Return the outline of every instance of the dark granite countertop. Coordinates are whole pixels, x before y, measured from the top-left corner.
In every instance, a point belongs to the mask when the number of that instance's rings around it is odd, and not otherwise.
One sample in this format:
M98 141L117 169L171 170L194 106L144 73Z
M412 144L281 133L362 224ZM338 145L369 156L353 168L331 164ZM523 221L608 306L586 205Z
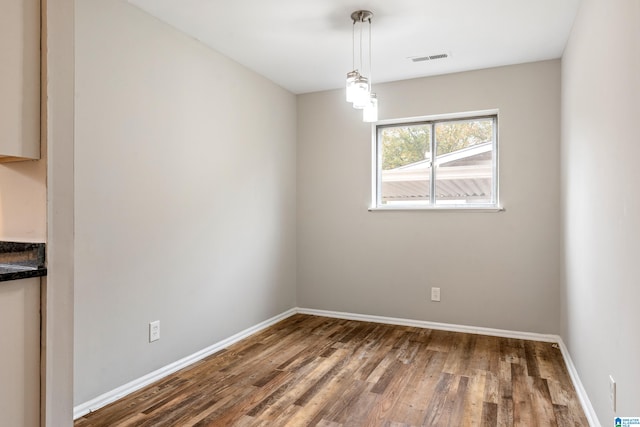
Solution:
M0 282L5 281L45 276L47 272L45 265L45 243L29 243L0 241Z

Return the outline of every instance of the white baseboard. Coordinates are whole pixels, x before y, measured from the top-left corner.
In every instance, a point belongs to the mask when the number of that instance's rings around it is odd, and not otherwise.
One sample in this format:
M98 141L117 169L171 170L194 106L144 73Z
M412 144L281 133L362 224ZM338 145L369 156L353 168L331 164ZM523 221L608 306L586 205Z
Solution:
M557 343L560 347L563 356L571 379L583 409L591 427L601 427L592 405L580 380L569 353L561 337L557 335L515 331L471 326L441 323L417 320L321 310L304 308L293 308L210 346L191 355L177 361L86 402L74 407L74 420L98 409L196 362L210 355L297 313L344 319L441 330L538 341Z
M498 329L452 324L434 322L400 318L339 312L302 308L298 308L297 313L306 314L328 317L388 324L440 330L493 336L556 343L560 337L556 335L514 331Z
M212 354L237 342L262 330L280 321L297 313L297 309L293 308L251 327L195 353L170 364L90 400L74 407L74 412L73 416L74 420L83 416L119 399L194 363Z
M579 399L588 421L591 427L601 427L601 425L584 387L580 379L576 368L571 358L567 347L561 337L557 337L559 338L558 344L561 350L569 374Z

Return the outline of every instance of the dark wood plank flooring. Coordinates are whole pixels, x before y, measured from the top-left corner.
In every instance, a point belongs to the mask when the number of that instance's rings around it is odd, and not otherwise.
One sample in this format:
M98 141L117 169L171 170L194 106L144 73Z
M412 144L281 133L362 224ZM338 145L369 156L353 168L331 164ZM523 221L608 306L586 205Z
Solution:
M350 426L588 426L559 350L548 343L301 315L295 315L182 370L76 421L75 427L102 426L311 426L327 427Z

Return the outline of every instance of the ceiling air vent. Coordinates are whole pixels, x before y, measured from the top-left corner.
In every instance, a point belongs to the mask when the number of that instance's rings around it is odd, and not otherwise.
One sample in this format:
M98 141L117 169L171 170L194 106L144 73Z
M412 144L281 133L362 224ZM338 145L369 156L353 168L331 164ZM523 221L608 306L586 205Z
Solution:
M444 59L449 57L449 54L445 53L441 53L441 54L430 55L428 56L410 57L411 61L414 62L421 62L435 60Z

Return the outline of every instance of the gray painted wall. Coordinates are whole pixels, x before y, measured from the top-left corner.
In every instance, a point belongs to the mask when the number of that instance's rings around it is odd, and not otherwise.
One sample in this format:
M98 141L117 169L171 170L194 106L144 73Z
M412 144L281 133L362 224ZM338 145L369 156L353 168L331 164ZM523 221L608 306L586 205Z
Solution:
M75 281L75 401L77 405L197 351L295 306L296 97L292 94L122 1L89 0L76 3L76 12ZM161 320L161 341L148 344L148 322Z
M499 109L500 194L506 211L498 213L402 212L368 212L371 190L371 125L361 122L361 113L346 103L342 90L307 94L298 97L298 238L298 305L303 307L544 333L557 333L559 324L560 234L559 199L560 61L542 62L376 85L382 119L493 109ZM441 286L442 303L429 301L430 286Z
M584 385L602 424L613 425L614 414L609 401L608 375L612 375L618 383L618 416L640 416L640 309L640 285L638 281L638 254L640 250L640 197L636 186L640 183L640 150L638 129L640 89L640 2L624 0L583 0L562 63L562 171L565 273L562 288L562 333Z

